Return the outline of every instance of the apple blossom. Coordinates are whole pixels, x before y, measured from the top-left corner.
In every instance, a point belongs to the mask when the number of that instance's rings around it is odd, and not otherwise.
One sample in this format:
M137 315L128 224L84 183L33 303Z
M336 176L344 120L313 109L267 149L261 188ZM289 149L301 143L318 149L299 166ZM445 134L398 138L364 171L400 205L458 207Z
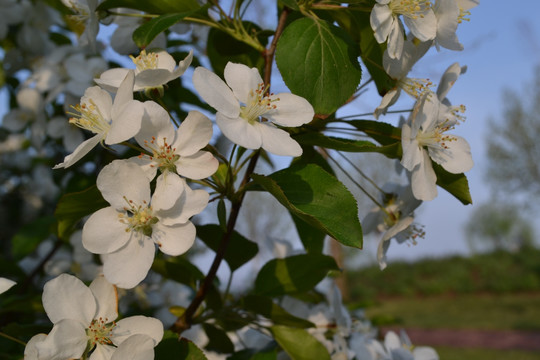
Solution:
M150 197L150 182L142 169L135 163L124 160L116 160L103 168L97 179L97 186L104 198L112 206L96 211L85 223L82 236L83 246L90 252L102 255L104 276L112 283L123 288L132 288L141 282L146 276L154 260L155 243L164 254L176 256L186 252L195 242L195 226L189 221L190 217L202 211L208 203L209 195L205 190L191 190L180 176L163 176L158 178L154 195Z
M153 101L149 101L145 103L146 116L143 120L140 132L134 137L137 141L150 155L142 154L133 160L145 170L150 180L154 179L158 169L163 173L167 172L176 173L190 179L203 179L213 174L217 169L219 164L216 158L209 152L200 150L209 143L212 136L212 121L198 111L190 111L186 118L176 130L171 122L168 113L163 108Z
M115 97L113 102L109 93L97 86L92 87L87 89L84 96L81 99L80 105L73 107L79 114L73 113L74 117L69 120L72 124L97 134L83 142L75 149L73 153L65 157L63 162L53 168L66 168L72 165L78 161L99 143L110 145L119 143L127 140L134 136L140 129L142 119L144 115L144 107L142 103L133 99L133 90L134 74L130 70L127 74Z
M427 93L418 100L408 121L402 128L402 142L403 154L401 162L404 167L412 173L411 183L414 196L420 200L433 200L437 194L436 182L437 178L432 166L431 159L441 166L450 173L462 173L471 169L473 164L470 147L467 141L461 137L445 133L453 129L456 124L456 120L439 116L445 111L435 93Z
M479 5L479 0L437 0L432 8L437 19L437 29L436 36L434 40L436 46L438 50L441 46L450 50L462 51L464 47L459 41L456 32L458 25L464 20L468 21L467 15L470 15L470 9Z
M370 17L370 23L374 33L375 39L380 43L387 41L387 51L390 57L394 59L401 57L405 35L403 25L398 17L402 15L405 23L415 37L422 42L434 39L436 35L437 25L437 20L433 12L430 0L376 0L377 2L372 9Z
M76 277L66 274L62 274L47 282L44 287L42 300L45 311L53 324L51 332L46 336L39 334L35 336L29 341L25 350L25 359L29 360L56 359L66 359L86 357L90 354L92 360L108 360L113 356L117 349L123 348L122 344L134 336L144 344L144 348L136 350L152 351L163 336L163 325L158 319L142 316L134 316L115 321L118 316L118 299L115 287L102 276L98 276L88 287ZM134 358L135 348L128 358Z
M131 57L136 67L133 71L135 75L135 79L133 91L138 91L161 87L165 84L179 77L184 73L191 63L193 56L193 51L190 51L184 60L180 61L177 67L173 57L164 50L148 53L144 50L136 57ZM99 78L93 79L97 84L106 89L113 92L119 87L122 81L130 70L126 68L115 68L103 72Z
M81 46L89 45L92 51L96 52L96 40L99 29L99 20L96 10L99 0L62 0L63 4L72 10L75 14L70 16L76 27L84 29L80 34L79 42Z
M228 62L224 71L226 83L215 74L205 68L199 67L195 69L193 76L193 83L202 98L209 104L217 110L216 123L227 138L233 142L248 149L255 149L262 148L273 154L287 156L298 156L302 154L302 150L299 144L285 131L275 126L297 127L307 123L313 119L314 111L308 101L301 97L290 93L266 94L267 89L257 69L244 65Z

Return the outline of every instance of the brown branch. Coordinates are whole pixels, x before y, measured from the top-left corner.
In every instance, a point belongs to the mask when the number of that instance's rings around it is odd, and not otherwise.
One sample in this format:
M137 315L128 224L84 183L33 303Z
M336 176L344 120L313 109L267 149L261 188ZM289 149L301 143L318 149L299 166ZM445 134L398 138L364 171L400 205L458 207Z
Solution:
M191 327L195 313L204 300L216 276L220 265L224 257L234 230L245 195L245 191L239 194L238 198L233 201L227 225L226 231L222 238L211 267L192 301L183 314L176 321L171 327L171 330L179 334ZM263 54L265 61L264 80L265 84L269 86L271 75L273 59L278 39L281 35L285 27L286 19L291 10L285 8L281 14L274 38L269 48ZM254 170L260 154L259 149L250 160L239 189L243 189L250 180L250 177Z

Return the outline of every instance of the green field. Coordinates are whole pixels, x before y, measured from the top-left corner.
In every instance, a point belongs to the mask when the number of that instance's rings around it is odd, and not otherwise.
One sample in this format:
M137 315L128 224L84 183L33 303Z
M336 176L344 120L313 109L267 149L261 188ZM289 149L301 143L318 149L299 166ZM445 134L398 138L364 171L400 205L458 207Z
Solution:
M540 331L540 249L527 249L515 254L501 252L479 255L468 258L454 256L449 258L424 260L414 263L391 263L387 269L380 271L377 266L347 273L347 281L351 297L349 304L351 308L362 307L375 325L391 325L405 328L503 330ZM476 349L437 347L441 360L496 360L500 359L523 360L540 359L540 352L513 350Z

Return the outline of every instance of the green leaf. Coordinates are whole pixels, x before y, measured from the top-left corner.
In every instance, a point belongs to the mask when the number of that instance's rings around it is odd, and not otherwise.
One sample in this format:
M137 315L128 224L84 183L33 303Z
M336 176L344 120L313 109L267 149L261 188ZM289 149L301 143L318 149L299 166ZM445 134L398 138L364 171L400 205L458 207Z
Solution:
M289 356L294 360L311 360L315 359L320 360L331 360L331 358L326 347L311 335L307 331L303 329L287 327L285 326L276 325L269 328L278 343Z
M295 224L298 234L302 243L304 247L308 253L322 253L324 246L324 241L326 234L318 228L312 226L291 213L292 219Z
M98 11L102 11L117 8L126 8L143 11L152 14L162 14L181 13L196 10L202 7L198 4L197 0L184 0L180 1L174 0L154 0L150 1L130 0L104 0L97 8Z
M356 201L351 193L341 182L318 166L313 164L290 167L267 176L252 174L253 180L270 193L293 214L297 216L312 226L321 230L343 244L349 246L362 248L362 229L358 217L358 210Z
M208 360L202 351L191 341L185 338L179 338L178 335L168 330L164 333L164 337L155 348L155 360L169 360L173 359L184 360Z
M454 174L450 173L445 170L439 165L433 162L432 162L437 178L437 184L455 197L462 203L465 205L472 204L472 196L471 198L467 177L463 174Z
M208 323L201 324L210 342L204 348L210 351L215 351L219 353L234 353L234 345L226 333L226 332Z
M61 197L57 205L55 212L55 216L58 222L58 237L61 239L68 239L73 231L76 224L84 217L91 214L100 209L110 205L103 199L101 193L95 185L94 185L80 192L66 194Z
M242 300L242 304L246 310L250 311L263 316L270 320L275 324L283 325L293 327L303 328L314 327L315 325L309 321L292 315L280 306L274 303L271 298L263 296L249 295Z
M295 10L297 11L301 9L299 7L296 0L279 0L279 2L293 10Z
M255 243L247 239L235 231L234 231L231 238L224 257L225 260L228 264L231 270L234 271L253 258L258 252L258 245ZM217 251L224 232L219 225L211 224L206 225L197 226L197 236L212 250Z
M211 28L208 34L207 47L207 54L214 72L219 76L223 78L224 68L228 62L241 63L246 65L251 68L256 67L261 74L265 64L264 59L259 51L247 44L216 28ZM250 22L243 22L244 27L248 33L254 33L258 34L257 38L262 45L266 47L268 37L272 33L262 32L261 28L255 24Z
M365 120L352 120L348 121L339 121L351 125L357 129L363 132L378 142L382 145L389 145L393 144L397 142L401 142L401 129L390 124L379 121Z
M50 235L55 233L56 219L52 216L47 216L38 218L20 229L13 237L11 241L11 251L15 260L20 260L34 251L41 242L49 237Z
M301 18L291 23L284 31L278 42L276 52L276 62L285 83L292 92L307 99L313 106L316 113L323 114L329 114L334 112L350 98L356 90L361 78L361 70L357 58L357 47L343 30L325 21L308 18Z
M271 260L264 265L259 272L255 281L255 293L259 295L274 296L304 292L310 290L322 280L326 277L327 273L331 270L339 270L338 266L333 258L329 256L321 254L302 254L280 259L275 259Z
M169 14L165 14L151 20L145 23L139 27L134 31L132 36L135 43L139 48L144 48L153 41L155 37L172 26L186 17L190 16L199 11L199 8L191 11L179 13Z
M202 280L204 278L204 274L194 265L190 262L180 257L176 257L165 260L158 258L155 259L152 265L152 270L167 278L194 288L198 281Z

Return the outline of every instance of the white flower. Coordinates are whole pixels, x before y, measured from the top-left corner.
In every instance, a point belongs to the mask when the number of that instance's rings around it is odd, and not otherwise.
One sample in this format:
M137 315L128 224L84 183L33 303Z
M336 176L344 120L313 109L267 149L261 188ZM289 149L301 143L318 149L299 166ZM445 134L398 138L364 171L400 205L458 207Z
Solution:
M375 38L380 44L388 40L386 50L391 58L401 58L405 35L403 26L398 15L402 15L405 23L410 30L412 34L422 42L434 39L436 35L437 25L437 20L431 8L431 4L430 0L375 0L377 1L372 10L370 17L371 26L374 31Z
M83 228L83 246L90 252L103 255L104 274L109 281L123 288L132 288L141 282L146 276L154 259L156 243L163 253L173 256L177 256L185 252L193 245L195 238L195 228L188 218L202 211L207 206L209 195L205 190L193 190L188 187L183 179L178 176L162 176L158 178L154 195L150 197L150 182L142 169L134 163L123 160L116 160L103 168L97 179L97 185L103 196L111 205L96 212L88 219Z
M382 114L386 114L388 108L398 100L402 90L411 96L417 99L426 91L428 91L432 83L427 79L409 78L407 76L415 63L428 51L431 46L431 42L424 42L417 45L411 41L406 41L403 46L403 52L401 57L393 60L386 51L383 55L383 66L387 74L393 79L397 81L396 87L388 91L383 97L379 106L375 109L374 114L376 120Z
M118 301L116 289L102 276L97 277L88 287L81 281L72 275L62 274L45 284L42 300L45 311L54 326L51 331L46 337L41 334L32 338L25 350L25 359L66 359L86 357L89 353L92 360L107 360L132 336L138 335L137 339L144 344L143 349L133 348L131 355L125 358L134 358L136 351L151 351L163 337L163 325L159 320L143 316L134 316L115 321L118 316Z
M468 21L467 15L470 15L470 9L479 5L479 0L436 0L433 10L437 19L437 30L435 40L435 44L439 50L440 45L441 46L450 50L463 50L463 46L459 41L456 32L458 26L463 20Z
M382 187L386 191L383 201L384 208L375 207L366 215L362 221L362 226L365 234L376 231L382 234L378 247L377 257L381 270L387 267L386 258L386 254L389 247L391 238L395 238L398 243L402 243L408 240L415 244L416 238L425 236L422 228L414 224L414 211L422 202L415 199L411 191L411 187L393 184L389 184Z
M438 355L434 349L430 347L413 347L410 342L406 334L402 332L400 337L392 331L390 331L385 335L384 342L384 348L378 344L379 346L374 347L379 356L385 359L394 360L437 360L439 359Z
M70 16L70 18L79 29L75 28L78 30L82 27L84 29L80 35L79 40L80 45L83 46L89 45L92 51L96 52L96 40L99 29L99 21L96 9L98 5L98 0L62 0L62 3L66 6L72 9L75 14Z
M431 160L442 166L446 171L456 174L466 172L472 168L473 164L469 143L461 137L445 133L453 129L456 124L455 119L441 117L441 103L433 93L427 93L419 100L415 106L408 123L404 124L402 128L402 142L403 154L401 162L406 169L412 172L411 184L414 196L420 200L432 200L437 196L436 175L431 164Z
M10 289L10 288L16 284L16 282L6 278L0 277L0 294L5 292Z
M290 93L266 94L266 88L257 69L229 62L226 66L224 72L226 83L215 74L205 68L199 67L195 69L193 76L193 84L203 99L218 111L216 115L216 122L225 136L235 143L249 149L255 149L262 148L273 154L287 156L298 156L302 154L302 150L298 143L290 137L289 133L276 127L274 124L289 127L295 127L300 126L311 121L314 115L314 111L311 105L303 98ZM269 121L261 121L261 117L266 119Z
M134 159L146 172L150 181L154 178L158 169L163 173L167 172L176 173L190 179L202 179L211 175L217 170L219 163L210 152L200 150L209 143L212 136L212 123L208 118L198 111L190 111L186 118L176 130L171 122L167 111L153 101L149 101L144 104L147 114L143 120L141 130L135 137L139 144L148 151L151 155L142 154Z
M80 144L73 153L65 157L64 162L58 164L53 168L66 168L72 165L78 161L99 143L104 143L107 145L117 144L127 140L134 136L140 129L142 119L144 115L144 104L133 99L133 90L134 74L130 71L126 76L118 90L113 102L108 92L96 86L87 89L84 96L81 99L80 105L75 107L75 111L80 112L70 119L70 123L74 124L81 128L91 131L96 135Z
M184 73L191 63L193 56L193 51L190 51L187 57L176 65L174 58L164 50L160 51L147 53L143 49L138 57L131 57L136 67L134 70L135 76L135 81L133 91L138 91L160 87L169 82L179 77ZM114 92L120 85L125 76L130 70L126 68L115 68L103 72L99 78L93 79L97 84L106 89Z

